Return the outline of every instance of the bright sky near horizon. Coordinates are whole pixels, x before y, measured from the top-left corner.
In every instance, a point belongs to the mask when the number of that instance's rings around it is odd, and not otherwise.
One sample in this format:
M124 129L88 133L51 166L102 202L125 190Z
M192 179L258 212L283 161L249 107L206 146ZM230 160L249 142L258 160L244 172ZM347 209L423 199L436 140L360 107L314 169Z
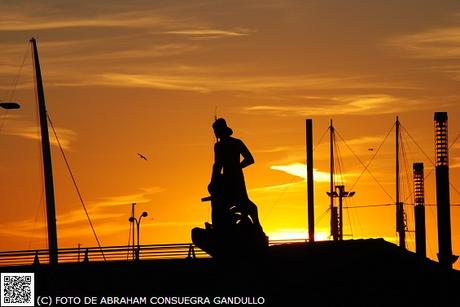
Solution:
M48 110L64 147L102 245L127 245L131 202L137 202L137 214L147 210L150 216L142 221L142 243L189 242L191 229L210 219L209 204L199 202L206 194L211 172L214 138L211 126L215 115L225 118L237 137L245 141L257 162L244 170L251 199L258 205L262 225L271 238L292 238L306 235L305 118L313 118L315 150L315 209L318 237L327 238L329 227L327 190L329 166L328 136L322 138L332 118L337 129L343 183L357 193L347 204L344 221L346 238L382 237L396 243L395 205L364 208L359 206L395 203L394 130L389 135L369 168L371 176L355 156L365 164L372 158L399 116L403 129L404 150L403 189L409 230L413 230L412 162L425 162L427 204L435 204L433 114L436 110L449 112L449 124L452 204L460 204L460 143L454 143L460 133L460 5L457 1L296 1L292 0L234 1L18 1L0 0L0 100L20 102L21 110L0 111L0 217L0 250L46 248L46 231L39 137L29 39L37 37ZM95 246L95 241L58 149L52 146L59 242L60 247ZM437 251L436 207L427 206L428 254L434 259ZM460 254L460 206L451 208L454 254ZM414 235L408 233L408 248L414 249ZM146 156L148 161L139 158L138 152Z

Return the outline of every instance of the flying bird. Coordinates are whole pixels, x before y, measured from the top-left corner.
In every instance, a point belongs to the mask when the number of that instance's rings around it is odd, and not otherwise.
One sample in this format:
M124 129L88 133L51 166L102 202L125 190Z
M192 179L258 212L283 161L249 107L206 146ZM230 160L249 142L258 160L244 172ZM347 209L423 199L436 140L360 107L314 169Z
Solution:
M145 157L145 156L139 153L136 154L140 157L139 158L146 160L145 161L149 160Z
M368 148L368 151L374 151L374 148Z

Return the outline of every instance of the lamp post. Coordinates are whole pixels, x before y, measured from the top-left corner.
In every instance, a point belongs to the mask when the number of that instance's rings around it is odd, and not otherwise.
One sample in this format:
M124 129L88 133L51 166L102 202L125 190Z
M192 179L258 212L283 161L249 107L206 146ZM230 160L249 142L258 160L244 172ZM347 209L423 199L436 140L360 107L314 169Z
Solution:
M139 218L140 219L137 219L134 217L133 216L129 218L129 222L135 222L137 226L137 243L136 258L134 259L139 260L140 250L140 224L142 217L147 217L148 215L148 213L144 211ZM134 245L134 242L133 243Z
M0 102L0 107L7 110L14 109L19 109L20 107L20 105L18 103L14 102Z

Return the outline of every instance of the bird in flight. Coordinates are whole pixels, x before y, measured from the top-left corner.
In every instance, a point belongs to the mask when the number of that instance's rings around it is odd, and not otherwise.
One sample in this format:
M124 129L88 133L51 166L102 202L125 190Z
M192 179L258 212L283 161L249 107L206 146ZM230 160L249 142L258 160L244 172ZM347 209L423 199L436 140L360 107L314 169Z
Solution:
M368 148L368 151L374 151L374 148Z
M136 154L140 157L139 158L146 160L144 161L147 161L147 158L143 155L139 153Z

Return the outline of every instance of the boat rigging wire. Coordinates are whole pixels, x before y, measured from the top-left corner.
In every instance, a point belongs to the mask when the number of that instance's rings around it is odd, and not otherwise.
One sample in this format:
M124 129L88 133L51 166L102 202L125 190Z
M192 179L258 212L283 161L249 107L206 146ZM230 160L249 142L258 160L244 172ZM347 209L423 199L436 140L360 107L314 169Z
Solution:
M82 196L78 187L76 180L70 167L70 165L67 159L64 151L62 147L55 129L50 117L47 113L47 117L52 129L57 141L60 150L72 180L75 188L80 200L93 233L103 257L104 261L106 261L105 255L94 227L90 217Z
M298 178L299 177L295 175L291 175L290 181L286 184L285 185L279 195L270 207L262 218L262 220L266 221L266 220L270 215L272 211L278 204L278 203L284 195L287 190L289 187L289 185L293 183L296 178ZM313 152L315 152L317 148L318 148L329 129L328 127L324 132L320 138L320 139L315 145L313 149ZM305 181L306 183L306 179L305 177ZM315 223L316 225L316 220Z
M7 94L6 96L8 100L8 101L12 101L13 98L17 87L17 85L22 74L22 72L25 62L28 57L29 48L26 46L24 54L23 59L19 67L18 72L12 84L11 89ZM5 110L1 116L0 119L0 134L2 130L4 125L7 118L7 115L9 110Z
M431 164L434 168L435 167L435 163L434 163L433 159L430 158L423 149L415 140L404 126L401 125L402 131L404 131L409 137L412 141L419 149ZM457 135L453 142L449 145L449 150L453 147L460 138L460 134L457 134ZM449 182L450 187L458 194L460 195L460 193L458 189L454 186L452 182ZM424 178L425 180L433 173L434 169L431 169L425 176ZM411 198L411 195L407 196Z
M347 147L364 168L358 177L352 185L350 189L351 190L353 190L356 185L361 178L363 174L367 171L369 174L379 186L388 197L393 201L394 201L393 197L388 193L382 185L375 177L370 171L369 168L370 164L372 163L376 156L379 152L386 140L395 126L395 123L384 138L382 142L377 149L374 154L368 162L367 164L364 164L362 160L357 156L351 148L340 134L340 133L336 131L339 137L344 143Z
M335 166L336 164L337 173L339 174L340 182L343 186L345 182L344 177L344 169L343 165L344 165L343 161L340 147L335 137L335 133L337 133L338 134L340 139L345 143L344 139L340 136L336 128L334 128L334 134L333 138L334 146L336 154L336 161ZM348 221L350 229L351 235L353 238L353 230L350 213L351 212L347 211ZM343 224L344 216L339 216L342 221L342 226ZM348 197L343 200L347 203L348 203ZM343 229L341 229L342 235L343 237ZM349 149L351 148L346 147ZM343 215L343 210L342 213Z
M30 51L29 46L26 46L24 54L23 59L20 66L17 74L16 77L13 82L11 91L10 92L8 96L8 100L12 100L14 96L19 80L22 74L22 70L24 66L25 62L28 57L29 49Z

